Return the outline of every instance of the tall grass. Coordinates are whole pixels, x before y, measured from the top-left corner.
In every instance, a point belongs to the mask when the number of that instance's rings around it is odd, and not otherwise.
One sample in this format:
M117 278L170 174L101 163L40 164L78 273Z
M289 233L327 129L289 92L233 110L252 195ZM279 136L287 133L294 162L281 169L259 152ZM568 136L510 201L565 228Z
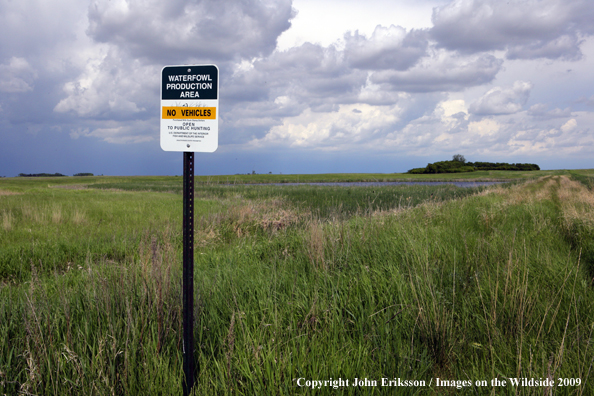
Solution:
M0 363L1 378L0 389L7 394L103 395L110 394L150 394L178 388L181 380L175 370L182 354L178 356L180 317L178 298L180 290L178 283L171 275L169 264L176 261L170 248L146 236L143 240L140 255L133 265L125 267L105 261L91 263L87 266L70 268L66 273L40 279L33 266L33 278L28 285L2 287L0 309L1 327L3 332Z
M376 208L341 212L331 199L295 198L266 190L232 190L218 197L218 209L196 221L195 305L198 373L195 394L292 394L315 393L297 385L297 379L397 378L433 382L433 387L318 389L315 394L496 394L500 395L591 394L594 353L594 294L590 263L584 257L592 230L592 192L565 178L554 177L508 188L496 187L471 196L443 199L427 196L415 203ZM164 221L157 227L144 226L139 232L135 253L119 258L93 255L61 272L45 272L33 261L28 282L4 283L0 288L0 391L9 394L179 394L181 390L181 327L180 268L178 223ZM581 378L581 385L567 388L470 387L462 389L435 387L436 378L458 380L484 380L514 378ZM88 222L94 223L93 210L86 206ZM42 223L55 228L51 216ZM62 208L62 215L66 222L71 213Z
M226 199L239 200L283 199L303 210L308 210L314 213L317 217L325 219L350 217L356 214L368 214L375 211L394 210L416 206L427 200L439 202L468 196L485 189L485 187L461 188L451 185L410 185L367 187L349 186L323 186L309 185L291 186L255 185L226 185L211 184L198 186L195 192L196 198L222 200ZM152 182L148 184L138 183L103 183L94 187L105 189L119 189L131 191L142 191L148 189L152 191L161 191L181 193L181 184L173 185L168 182L160 183Z
M30 279L32 264L40 274L65 271L68 266L84 265L88 262L106 260L125 262L137 258L140 239L145 230L157 230L168 226L175 230L181 222L181 197L173 194L104 191L100 190L63 190L52 188L46 188L0 197L0 279L19 283ZM213 201L203 200L197 211L198 215L217 209L220 205Z
M593 190L594 188L594 175L591 171L590 173L583 172L574 171L569 174L571 174L571 178L581 183L591 190Z

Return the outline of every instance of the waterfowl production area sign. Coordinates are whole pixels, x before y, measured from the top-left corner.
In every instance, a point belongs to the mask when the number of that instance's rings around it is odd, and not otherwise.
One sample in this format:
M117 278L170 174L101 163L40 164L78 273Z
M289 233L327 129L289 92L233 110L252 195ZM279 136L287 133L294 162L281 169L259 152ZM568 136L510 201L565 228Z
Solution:
M218 90L219 71L216 65L197 65L193 66L167 66L162 69L161 98L161 116L160 139L161 148L166 151L199 152L214 152L218 146L218 105L219 101Z

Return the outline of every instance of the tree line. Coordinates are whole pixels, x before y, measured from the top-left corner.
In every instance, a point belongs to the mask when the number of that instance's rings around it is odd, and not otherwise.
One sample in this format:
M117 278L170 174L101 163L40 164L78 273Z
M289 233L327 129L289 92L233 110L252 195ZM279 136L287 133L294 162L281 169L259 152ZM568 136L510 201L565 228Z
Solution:
M60 173L53 173L55 174L47 173L36 173L28 174L24 173L20 173L19 172L18 177L66 177L68 176ZM73 175L74 176L94 176L94 174L92 173L78 173Z
M537 164L523 163L487 162L467 162L463 155L458 154L454 155L452 160L429 163L425 168L414 168L408 171L409 174L422 174L445 173L457 173L490 170L530 171L536 170L540 170L540 168Z

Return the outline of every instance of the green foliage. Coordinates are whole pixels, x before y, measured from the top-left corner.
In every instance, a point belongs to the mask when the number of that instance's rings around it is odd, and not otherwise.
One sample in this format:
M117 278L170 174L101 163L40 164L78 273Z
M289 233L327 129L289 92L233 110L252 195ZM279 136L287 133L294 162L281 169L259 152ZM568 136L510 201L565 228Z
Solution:
M94 174L92 173L77 173L72 176L78 177L76 176L94 176Z
M426 169L427 168L414 168L410 170L406 173L413 174L424 174Z
M468 164L472 166L477 170L501 170L524 171L536 171L541 170L539 166L535 164L521 163L511 163L513 164L504 163L477 162L473 163L469 162Z
M426 174L449 173L454 173L473 172L475 169L471 165L467 166L464 162L457 160L452 160L450 161L442 161L428 164L425 168L416 168L407 172L410 173L422 173Z
M457 153L452 161L442 161L434 163L430 163L424 168L414 168L408 171L409 174L428 174L451 173L459 173L479 171L491 171L496 170L507 171L511 170L516 171L531 171L540 170L539 166L535 164L523 164L519 163L515 164L501 163L477 162L466 162L465 158L461 155Z

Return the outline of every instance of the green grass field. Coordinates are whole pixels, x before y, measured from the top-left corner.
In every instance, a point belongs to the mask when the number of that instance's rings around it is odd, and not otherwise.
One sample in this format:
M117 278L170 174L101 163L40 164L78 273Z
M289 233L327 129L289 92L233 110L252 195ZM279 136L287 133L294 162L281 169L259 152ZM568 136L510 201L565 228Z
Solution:
M196 395L314 394L483 395L594 395L594 171L581 171L491 172L457 175L500 180L518 179L517 183L486 188L466 189L447 186L349 187L294 186L247 186L243 183L396 180L410 175L257 175L197 177L195 243L195 306L198 373ZM182 381L181 242L181 177L0 178L0 395L179 395ZM509 386L510 378L551 379L554 387ZM350 380L350 386L307 389L305 382L335 379ZM382 387L381 380L417 381L414 387ZM355 378L377 381L377 386L352 386ZM491 387L494 378L507 381L507 386ZM454 381L453 386L437 386L436 379ZM449 180L455 175L438 175Z

